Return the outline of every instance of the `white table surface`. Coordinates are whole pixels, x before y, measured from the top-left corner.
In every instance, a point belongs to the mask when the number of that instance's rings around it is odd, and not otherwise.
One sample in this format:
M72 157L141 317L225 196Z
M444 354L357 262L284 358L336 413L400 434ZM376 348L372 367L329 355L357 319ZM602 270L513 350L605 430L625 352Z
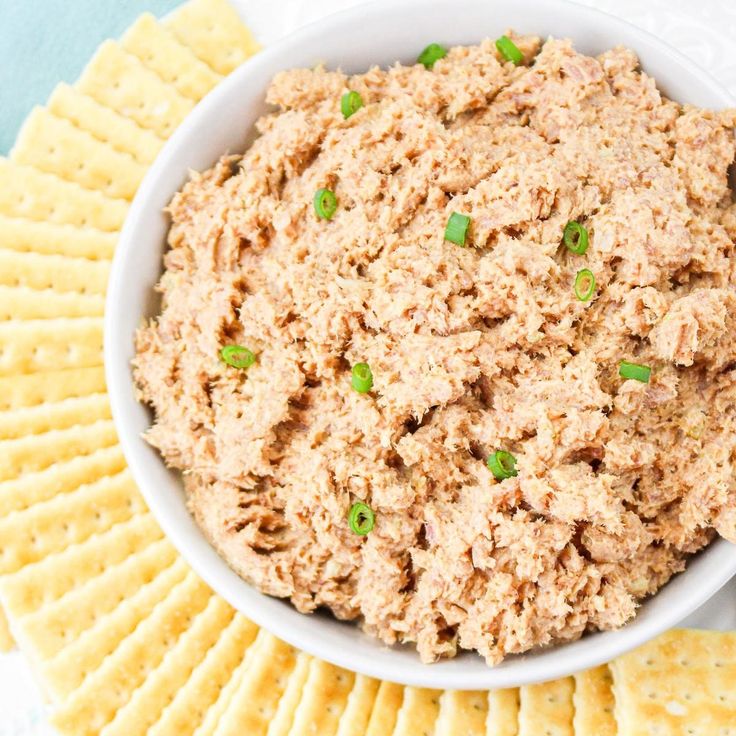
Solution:
M712 73L718 80L736 93L736 0L577 0L582 4L592 6L619 16L653 33L678 48ZM30 671L19 651L0 656L0 736L53 736L54 732L45 722L47 711ZM275 41L297 28L330 13L359 4L362 0L321 0L314 2L294 0L231 0L261 42L266 45ZM717 629L736 629L736 579L684 622L683 626Z

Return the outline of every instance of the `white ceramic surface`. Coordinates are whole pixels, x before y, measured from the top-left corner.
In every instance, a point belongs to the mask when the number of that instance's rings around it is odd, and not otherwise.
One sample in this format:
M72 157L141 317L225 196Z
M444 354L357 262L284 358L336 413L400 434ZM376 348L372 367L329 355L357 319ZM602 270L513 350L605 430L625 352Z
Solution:
M314 65L318 60L353 73L398 59L412 61L429 40L451 44L476 42L483 36L496 37L509 25L523 32L572 37L580 50L594 54L621 42L637 50L644 66L670 97L703 106L722 107L734 102L719 84L677 52L639 29L599 12L559 0L410 0L400 3L385 1L358 7L320 21L269 47L228 78L195 109L159 155L135 198L118 247L109 286L106 313L105 363L114 416L127 461L150 507L168 536L194 569L222 596L260 625L299 648L350 669L397 682L439 688L471 688L506 687L561 676L608 660L679 622L720 588L736 571L736 548L720 540L694 559L686 570L643 606L635 620L619 631L588 635L580 641L509 659L492 669L472 653L430 666L422 665L412 648L387 648L359 631L357 627L323 615L303 616L286 602L261 595L232 572L206 541L187 511L179 478L165 468L159 456L139 437L150 423L150 413L135 401L129 365L133 352L132 336L142 317L156 313L152 288L159 276L167 221L161 210L187 178L188 169L206 169L224 152L242 150L254 120L265 111L263 96L270 77L283 68Z

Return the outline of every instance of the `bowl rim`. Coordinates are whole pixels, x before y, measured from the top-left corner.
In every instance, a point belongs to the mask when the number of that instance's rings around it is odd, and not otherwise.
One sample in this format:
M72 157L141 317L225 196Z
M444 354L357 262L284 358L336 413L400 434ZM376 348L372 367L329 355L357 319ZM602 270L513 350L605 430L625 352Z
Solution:
M261 595L246 595L243 586L255 590L235 574L207 541L192 543L190 526L180 514L172 515L154 482L149 478L150 454L142 449L144 442L134 426L133 392L129 353L132 336L119 327L127 288L126 277L149 200L181 150L210 115L210 110L218 108L257 70L271 67L289 49L345 26L355 26L368 16L388 16L398 7L393 0L380 0L345 9L303 27L267 47L228 76L194 108L167 142L147 172L128 212L113 260L106 299L104 323L104 365L113 418L127 464L150 509L169 540L195 572L223 598L263 628L297 648L342 667L374 677L416 686L467 689L509 687L566 676L579 670L599 665L641 644L675 624L702 604L736 573L736 546L720 539L708 546L708 583L695 595L679 597L678 604L660 611L657 617L633 626L639 616L617 631L596 633L575 642L556 645L533 656L517 655L512 660L518 666L473 668L451 667L445 662L429 666L416 662L414 667L395 662L389 666L383 657L359 657L331 639L323 622L299 613L287 602L293 616L276 610L268 601L284 602ZM731 94L702 68L662 40L624 20L597 9L566 0L517 0L517 4L557 8L564 13L575 13L607 25L612 34L617 30L646 44L662 59L669 59L689 68L710 93L725 105L735 103ZM456 11L458 6L480 5L479 0L402 0L401 9L414 9L419 13ZM545 654L563 650L563 656L549 659ZM391 649L373 641L377 652ZM693 560L679 577L688 576Z

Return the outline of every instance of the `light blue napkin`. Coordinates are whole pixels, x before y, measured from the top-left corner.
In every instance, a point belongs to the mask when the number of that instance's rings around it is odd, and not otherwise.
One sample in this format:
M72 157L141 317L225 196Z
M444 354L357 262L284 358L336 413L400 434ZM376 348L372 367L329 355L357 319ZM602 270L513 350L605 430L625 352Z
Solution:
M117 38L143 11L149 11L160 17L182 2L182 0L0 0L0 153L6 154L11 147L22 121L35 104L43 104L58 81L74 82L98 45L106 38Z

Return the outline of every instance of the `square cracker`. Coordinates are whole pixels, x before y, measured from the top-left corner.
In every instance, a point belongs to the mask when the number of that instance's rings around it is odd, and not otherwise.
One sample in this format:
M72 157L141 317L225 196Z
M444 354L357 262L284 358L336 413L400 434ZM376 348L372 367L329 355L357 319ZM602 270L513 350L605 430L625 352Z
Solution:
M103 316L105 299L102 295L94 294L81 294L77 292L60 293L51 289L34 289L26 287L13 287L0 284L0 321L6 321L14 319L27 320L61 317L73 318L80 317Z
M520 693L518 688L490 690L488 696L488 710L486 726L486 736L517 736L518 730L519 708Z
M607 664L575 674L575 691L573 696L574 714L573 724L575 736L617 736L617 731L614 710L615 703L612 688L613 682L611 674Z
M127 469L117 475L106 477L67 494L61 495L0 519L0 575L14 572L25 566L107 530L114 525L146 510L145 505Z
M58 462L38 472L26 473L15 479L0 482L0 516L25 509L61 494L70 493L82 485L93 482L103 477L114 475L124 469L126 465L122 450L118 444L94 451L88 455L73 456L70 460Z
M260 48L249 30L241 21L235 10L224 0L189 0L168 17L165 22L181 42L192 49L195 54L217 72L226 76Z
M398 714L403 702L404 694L403 686L382 680L378 689L365 736L384 736L388 734L392 734L397 720Z
M620 736L723 736L736 733L736 632L685 630L671 630L632 652L616 659L610 665L614 678L615 715Z
M117 444L117 437L112 420L100 420L91 424L71 427L9 440L0 441L0 481L21 477L27 473L42 470L56 463L93 452L98 449Z
M64 256L78 258L110 260L113 255L118 235L114 232L105 232L88 227L79 227L72 225L26 219L0 214L0 249Z
M175 87L180 94L197 101L203 97L222 79L222 75L214 71L197 57L188 47L181 44L169 30L163 26L149 13L143 13L126 32L120 42L123 49L139 58L143 64L153 71L166 82Z
M440 709L435 728L434 736L486 736L486 723L488 708L488 691L471 691L445 690L440 699Z
M284 692L278 703L276 711L268 726L267 736L289 736L294 721L294 717L302 697L303 688L309 674L312 657L304 652L299 652L295 666L290 675Z
M354 685L340 720L337 736L364 736L367 730L368 725L381 681L357 673Z
M0 213L10 217L83 227L88 226L105 232L120 231L130 205L126 200L109 198L97 191L88 190L76 184L28 166L21 166L0 156Z
M156 74L142 64L139 59L123 50L117 42L107 40L101 45L75 85L78 90L103 104L132 119L142 127L153 131L161 137L168 138L193 107L193 101L179 94L173 86L167 84Z
M118 709L113 718L101 732L101 736L128 736L133 733L148 733L150 728L160 717L168 704L180 688L185 685L195 667L201 663L210 649L214 646L233 618L234 610L219 596L213 594L204 610L195 616L190 627L184 631L174 645L166 653L160 664L149 674L124 705Z
M13 287L23 287L39 290L51 289L61 292L75 292L79 294L95 294L101 296L105 293L110 267L110 260L91 260L84 258L73 258L57 255L49 255L34 253L22 253L12 250L0 249L0 284Z
M0 376L21 373L43 372L51 366L55 369L93 367L102 365L103 331L103 317L86 317L71 319L62 318L47 320L11 321L0 323Z
M311 662L307 679L302 692L302 696L294 716L294 721L288 736L309 736L316 733L322 736L335 736L342 714L355 681L355 674L314 657Z
M253 656L249 667L247 667L228 707L222 715L214 732L215 736L239 736L244 733L250 736L266 736L269 723L275 714L280 699L285 691L289 676L296 665L297 653L294 648L274 637L264 630L260 630L253 646Z
M17 623L18 637L27 656L35 662L43 663L52 660L114 611L121 605L121 596L124 601L136 596L139 591L173 565L177 558L174 548L165 539L160 539L137 551L54 601L27 615L19 618ZM77 682L78 678L73 675L74 668L68 668L67 676ZM76 687L70 683L70 689Z
M66 119L79 128L86 131L99 140L122 152L129 154L144 166L152 163L165 142L153 132L141 127L134 121L121 115L114 110L100 103L65 83L61 83L53 91L47 103L48 109L55 115Z
M573 703L574 681L572 677L568 677L543 683L520 687L520 702L518 736L574 736L573 725Z
M439 714L439 701L442 691L424 688L408 687L404 688L403 702L399 710L392 736L433 736L435 723Z
M191 732L195 724L202 723L204 715L217 700L220 693L230 680L237 666L243 662L245 653L255 639L258 629L256 625L241 615L236 613L232 621L203 659L193 670L190 677L179 689L157 722L148 729L148 736L179 736L183 733Z
M128 154L121 152L102 142L87 132L78 128L66 119L58 117L43 107L35 107L22 125L9 158L17 164L35 167L41 171L53 174L67 181L74 182L87 189L99 191L108 197L131 200L146 173L146 167Z
M66 398L58 402L4 411L0 411L0 440L13 439L32 434L44 433L56 429L63 429L80 424L90 424L98 420L111 418L110 404L106 393L97 393L86 396Z
M4 411L59 401L67 398L86 395L105 391L104 367L100 366L86 368L57 370L24 375L14 375L7 377L0 377L0 410Z
M106 568L124 560L135 552L144 548L162 537L162 533L151 514L137 514L128 521L116 525L107 531L25 567L13 574L0 578L0 599L10 620L14 621L39 609L103 573Z
M51 723L62 736L98 736L146 679L161 663L165 655L173 649L182 634L192 627L194 619L207 605L212 595L211 590L193 571L157 605L152 612L102 663L98 669L88 675L81 685L69 695L51 717Z
M58 702L64 699L81 685L87 675L99 668L100 664L150 615L155 606L167 596L186 576L188 568L180 556L173 564L128 595L120 602L116 590L125 589L126 582L111 585L109 595L114 597L109 605L104 603L105 591L99 591L95 585L85 586L84 591L89 597L87 601L81 600L82 590L76 598L84 611L89 610L93 613L102 607L112 609L85 629L76 639L66 646L54 657L41 663L38 669L52 699ZM154 554L168 544L166 540L160 540L143 552ZM20 619L20 627L31 618ZM39 609L39 620L44 609ZM132 585L136 585L139 580L133 580ZM119 573L123 567L118 566ZM137 572L137 568L129 573Z
M0 606L0 652L6 652L11 650L14 646L14 641L10 631L8 621L3 609Z

